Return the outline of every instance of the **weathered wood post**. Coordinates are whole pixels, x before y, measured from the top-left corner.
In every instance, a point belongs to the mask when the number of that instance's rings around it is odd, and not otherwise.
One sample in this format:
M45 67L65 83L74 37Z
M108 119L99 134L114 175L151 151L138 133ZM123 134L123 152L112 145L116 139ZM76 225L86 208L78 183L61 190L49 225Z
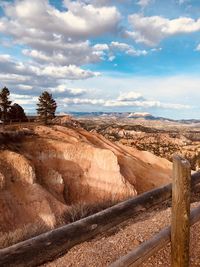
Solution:
M191 171L189 162L176 154L173 158L173 171L172 194L172 206L171 239L171 267L189 267L189 248L190 226L190 205L191 183Z

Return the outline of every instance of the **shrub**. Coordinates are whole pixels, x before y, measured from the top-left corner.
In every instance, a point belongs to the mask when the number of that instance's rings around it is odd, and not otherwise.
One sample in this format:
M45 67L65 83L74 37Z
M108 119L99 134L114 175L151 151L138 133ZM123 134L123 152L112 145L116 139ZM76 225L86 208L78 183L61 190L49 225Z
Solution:
M62 219L61 217L61 221L62 225L64 223L74 222L81 219L96 213L105 209L112 206L118 202L111 201L107 201L105 202L92 204L84 203L84 202L71 205L70 209L66 212L64 213Z
M33 224L34 223L31 223L24 225L20 228L15 229L14 231L6 232L0 232L0 249L10 246L17 243L36 236L40 234L48 231L52 229L43 222L41 220L37 222Z

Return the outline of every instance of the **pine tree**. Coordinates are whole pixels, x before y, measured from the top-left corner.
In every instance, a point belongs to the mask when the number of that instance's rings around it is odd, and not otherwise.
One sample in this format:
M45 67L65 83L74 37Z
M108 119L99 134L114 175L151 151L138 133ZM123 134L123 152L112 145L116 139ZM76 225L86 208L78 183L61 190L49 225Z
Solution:
M19 121L25 122L28 121L28 120L24 111L24 110L19 104L15 103L10 107L9 113L8 111L8 116L10 120Z
M8 118L8 112L10 108L12 100L11 102L9 99L9 97L10 93L8 88L5 87L1 90L0 95L0 106L2 114L2 119L4 123L5 123Z
M47 91L44 91L39 97L39 101L37 105L38 106L37 111L38 114L40 119L44 121L45 125L46 124L48 123L48 119L51 119L55 117L55 113L57 106L56 102L53 98L51 93L50 95Z

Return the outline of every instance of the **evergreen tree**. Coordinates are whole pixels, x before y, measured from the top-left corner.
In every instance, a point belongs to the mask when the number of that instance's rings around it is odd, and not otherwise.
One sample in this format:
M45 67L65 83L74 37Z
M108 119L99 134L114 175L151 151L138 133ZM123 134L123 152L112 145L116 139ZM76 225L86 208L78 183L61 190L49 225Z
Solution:
M8 117L10 120L19 121L25 122L28 121L28 120L25 113L23 108L18 104L14 103L10 108L9 112L8 113Z
M55 113L57 106L56 102L53 98L51 93L50 95L47 91L44 91L39 97L39 101L37 105L38 106L37 111L38 114L40 119L44 121L45 125L46 123L47 125L48 119L51 119L55 117Z
M1 90L0 95L0 106L2 114L2 116L1 116L4 123L5 123L8 118L8 112L10 108L11 104L11 100L10 102L9 97L10 93L8 88L5 87Z

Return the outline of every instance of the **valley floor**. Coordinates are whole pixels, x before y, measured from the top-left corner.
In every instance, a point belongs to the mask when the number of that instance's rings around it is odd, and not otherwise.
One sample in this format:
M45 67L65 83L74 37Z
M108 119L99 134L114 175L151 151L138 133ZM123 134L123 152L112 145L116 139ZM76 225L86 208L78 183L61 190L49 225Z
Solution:
M141 243L149 239L163 228L170 224L170 218L171 208L158 208L151 211L146 212L135 219L131 219L124 223L114 228L108 233L106 235L97 237L89 242L85 242L72 248L68 253L54 261L43 265L43 267L104 267L108 266L113 262L130 251L135 248ZM191 227L191 235L190 258L191 262L189 266L193 267L200 266L200 223L197 223ZM170 267L170 244L164 248L142 265L144 267L155 267L159 266L166 267ZM199 203L195 203L191 205L197 207Z

